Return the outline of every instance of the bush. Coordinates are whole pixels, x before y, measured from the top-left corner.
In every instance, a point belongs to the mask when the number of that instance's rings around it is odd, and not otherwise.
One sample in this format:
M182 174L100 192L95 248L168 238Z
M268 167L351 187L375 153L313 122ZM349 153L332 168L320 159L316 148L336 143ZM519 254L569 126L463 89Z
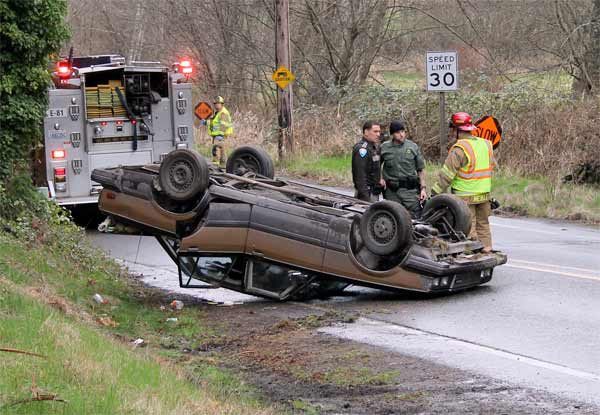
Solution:
M0 27L0 96L0 160L0 180L8 175L14 162L25 159L29 151L40 139L40 125L46 109L46 91L50 81L48 69L50 55L58 53L61 45L68 37L68 30L64 21L67 11L67 0L7 0L0 2L0 13L2 20Z
M490 113L500 120L503 128L503 141L496 153L499 162L506 170L528 175L541 175L556 179L581 170L581 166L593 166L600 157L600 132L596 127L600 122L600 105L599 100L573 101L568 88L549 89L545 85L527 80L503 83L480 76L459 92L446 95L447 114L458 111L468 111L476 118ZM294 113L295 157L309 157L314 155L335 156L348 154L354 143L359 139L361 123L368 119L378 120L383 123L383 130L387 131L387 123L395 119L405 119L410 137L420 145L426 157L430 160L437 161L439 157L439 119L438 96L416 88L401 90L390 90L375 85L359 88L333 89L329 91L332 97L330 106L297 106ZM253 125L259 125L261 130L253 130L252 142L272 149L276 141L274 116L267 120L255 120ZM237 137L243 141L248 137ZM253 118L245 114L246 119Z
M43 245L46 249L68 256L85 269L91 270L98 266L104 256L96 249L92 249L84 236L84 230L75 225L71 220L70 212L48 199L33 187L28 172L24 167L12 173L10 178L0 185L0 219L1 231L11 235L31 248Z

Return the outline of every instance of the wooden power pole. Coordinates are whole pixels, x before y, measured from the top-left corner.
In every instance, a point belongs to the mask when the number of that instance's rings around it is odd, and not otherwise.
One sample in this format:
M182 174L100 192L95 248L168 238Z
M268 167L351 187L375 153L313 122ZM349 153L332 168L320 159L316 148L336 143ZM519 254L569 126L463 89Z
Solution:
M293 153L293 130L292 111L293 107L292 94L292 83L290 83L284 88L277 88L277 97L278 119L279 130L278 145L278 154L280 160ZM276 17L275 21L276 41L276 68L284 67L291 71L290 41L289 32L289 0L275 0Z

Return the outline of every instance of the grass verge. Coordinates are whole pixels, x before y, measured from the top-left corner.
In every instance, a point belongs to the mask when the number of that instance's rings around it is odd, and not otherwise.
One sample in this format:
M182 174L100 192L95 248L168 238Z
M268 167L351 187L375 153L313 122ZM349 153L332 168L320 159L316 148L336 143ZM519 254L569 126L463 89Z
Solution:
M503 212L513 214L580 221L588 223L600 223L600 193L597 187L589 185L577 185L541 177L531 177L521 176L501 169L494 177L492 195L501 202ZM298 157L280 166L281 173L288 176L301 177L328 185L335 186L352 186L351 165L351 159L349 155L342 156ZM439 165L428 164L426 168L427 179L430 188L440 168Z
M169 299L147 291L125 276L114 263L100 257L96 262L83 264L66 252L57 252L51 247L20 242L8 234L0 234L0 348L20 350L38 354L44 357L11 352L0 352L0 413L21 414L116 414L168 414L175 413L264 414L273 413L252 389L233 374L205 361L184 355L180 351L219 336L202 324L202 309L191 304L180 311L172 311L167 306ZM135 348L130 342L137 338L143 338L147 347ZM92 299L95 293L101 293L106 302L100 305Z

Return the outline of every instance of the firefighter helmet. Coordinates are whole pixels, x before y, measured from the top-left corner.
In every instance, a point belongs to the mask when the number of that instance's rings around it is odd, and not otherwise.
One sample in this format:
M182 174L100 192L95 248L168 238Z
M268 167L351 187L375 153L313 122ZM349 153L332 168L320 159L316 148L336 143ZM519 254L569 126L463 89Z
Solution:
M221 96L217 96L215 99L214 103L216 104L217 103L224 104L225 102L223 97Z
M450 126L462 131L474 131L477 127L473 125L471 116L465 112L457 112L452 115L450 121Z

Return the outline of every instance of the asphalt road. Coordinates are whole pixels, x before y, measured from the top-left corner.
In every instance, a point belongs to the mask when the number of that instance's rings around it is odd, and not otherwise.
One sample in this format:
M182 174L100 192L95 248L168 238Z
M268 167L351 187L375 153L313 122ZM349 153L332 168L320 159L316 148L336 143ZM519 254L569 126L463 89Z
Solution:
M600 228L540 220L494 217L492 223L495 248L509 253L509 263L496 269L492 281L486 285L466 292L434 298L424 298L363 288L351 290L350 295L307 303L306 307L329 308L359 312L364 318L353 324L322 329L326 333L375 345L521 385L545 390L572 398L600 405L600 249ZM177 288L175 268L153 238L90 233L94 243L121 259L135 271L144 273L146 282L165 288ZM217 301L266 301L220 289L216 290L195 290L199 296Z

